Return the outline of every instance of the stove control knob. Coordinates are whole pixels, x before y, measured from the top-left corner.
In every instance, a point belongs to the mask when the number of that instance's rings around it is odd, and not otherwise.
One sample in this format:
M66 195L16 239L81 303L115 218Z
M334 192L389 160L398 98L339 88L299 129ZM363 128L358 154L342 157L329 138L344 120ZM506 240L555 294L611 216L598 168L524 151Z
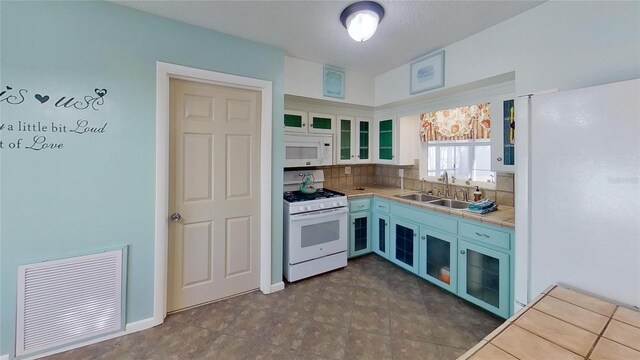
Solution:
M325 208L325 204L319 204L319 208Z
M337 205L338 207L338 203L334 201L333 203L332 201L332 206L336 207Z
M312 210L312 207L311 206L307 206L306 209L308 211Z
M297 211L304 211L304 207L302 206L298 208L300 209Z

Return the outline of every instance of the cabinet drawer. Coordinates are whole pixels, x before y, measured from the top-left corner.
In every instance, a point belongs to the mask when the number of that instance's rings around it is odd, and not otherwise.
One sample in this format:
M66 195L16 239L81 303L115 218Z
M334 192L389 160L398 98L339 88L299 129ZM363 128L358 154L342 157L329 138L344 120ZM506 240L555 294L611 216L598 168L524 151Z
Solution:
M371 198L366 198L366 199L362 199L350 200L349 203L349 209L351 212L355 211L359 211L368 210L370 207Z
M390 207L389 203L387 202L376 199L374 199L373 206L373 210L376 211L387 213L389 213Z
M509 250L510 248L510 233L498 231L483 227L463 222L459 222L459 235L484 243L486 243Z
M396 203L391 203L391 215L399 217L428 226L434 229L443 231L454 234L458 233L457 224L458 226L458 221L447 216L442 216L435 214L435 212L413 207L411 206L407 207L403 205L396 205Z

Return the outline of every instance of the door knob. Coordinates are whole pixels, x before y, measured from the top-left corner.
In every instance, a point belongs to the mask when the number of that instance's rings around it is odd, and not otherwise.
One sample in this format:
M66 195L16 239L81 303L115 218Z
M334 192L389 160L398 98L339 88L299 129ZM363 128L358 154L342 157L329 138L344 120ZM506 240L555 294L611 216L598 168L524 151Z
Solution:
M170 217L171 221L176 222L178 222L181 218L181 217L180 213L176 212L170 215Z
M465 250L460 250L460 251L461 254L465 254L466 253Z

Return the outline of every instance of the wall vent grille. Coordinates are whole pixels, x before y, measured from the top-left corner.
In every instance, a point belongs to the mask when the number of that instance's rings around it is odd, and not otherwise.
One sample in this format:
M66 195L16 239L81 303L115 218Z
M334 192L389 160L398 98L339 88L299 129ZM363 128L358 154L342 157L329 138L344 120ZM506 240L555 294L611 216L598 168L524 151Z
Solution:
M123 275L126 262L126 247L118 250L65 259L20 266L18 272L17 324L16 333L16 355L19 356L58 347L123 329L124 323L123 315L125 283Z

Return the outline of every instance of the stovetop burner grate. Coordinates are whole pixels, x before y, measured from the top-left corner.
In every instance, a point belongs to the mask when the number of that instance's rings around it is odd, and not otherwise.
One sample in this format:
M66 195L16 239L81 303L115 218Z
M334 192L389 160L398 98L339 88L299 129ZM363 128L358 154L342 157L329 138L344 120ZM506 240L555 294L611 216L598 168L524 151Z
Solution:
M319 189L313 194L305 194L300 191L290 191L284 192L284 200L291 203L296 202L308 201L321 199L325 199L342 196L345 196L345 194L335 191L328 189Z

